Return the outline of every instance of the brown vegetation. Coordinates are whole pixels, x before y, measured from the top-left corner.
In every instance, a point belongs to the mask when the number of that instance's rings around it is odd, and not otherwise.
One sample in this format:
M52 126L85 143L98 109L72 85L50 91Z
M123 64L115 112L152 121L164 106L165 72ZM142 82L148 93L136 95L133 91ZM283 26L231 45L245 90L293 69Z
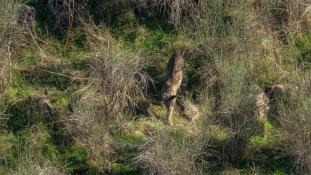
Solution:
M311 136L310 131L311 124L310 111L311 107L310 104L311 95L309 90L311 83L310 78L310 74L298 74L298 77L294 76L291 82L291 86L288 90L289 99L281 99L278 108L279 118L278 116L278 121L280 124L280 131L279 136L282 139L283 147L288 153L288 154L294 158L294 166L298 172L303 172L307 174L311 173L311 151L310 153L311 145Z
M144 169L146 174L162 174L179 175L183 174L187 175L196 174L203 174L203 168L207 168L209 166L208 163L200 159L204 146L208 145L210 140L208 132L204 133L196 133L196 136L190 135L185 131L181 128L177 128L172 130L168 128L163 128L153 135L147 138L144 145L140 149L140 154L136 158L137 163Z

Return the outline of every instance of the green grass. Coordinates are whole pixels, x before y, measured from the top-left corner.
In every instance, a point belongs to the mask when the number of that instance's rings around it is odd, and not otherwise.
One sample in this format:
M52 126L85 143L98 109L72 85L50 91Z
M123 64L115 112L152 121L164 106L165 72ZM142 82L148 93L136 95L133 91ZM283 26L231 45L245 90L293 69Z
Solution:
M291 83L296 80L290 80L292 74L296 76L301 72L310 72L311 38L309 34L291 33L292 41L283 46L265 30L259 38L255 29L260 22L250 9L240 10L249 6L232 7L224 1L208 0L206 8L208 12L202 18L207 24L191 25L183 24L181 28L172 27L162 15L148 19L135 16L131 10L126 10L114 21L104 21L105 27L100 28L111 35L110 46L118 53L126 50L130 53L144 58L148 64L145 71L155 80L154 86L150 85L144 101L153 102L147 110L149 114L136 115L130 113L119 121L103 123L101 127L107 128L107 134L112 140L112 153L108 155L94 155L88 143L80 143L67 133L62 122L70 115L79 114L80 108L70 112L70 107L74 102L73 94L78 98L84 98L76 91L89 85L93 77L89 69L91 65L90 56L98 54L87 46L87 35L77 27L73 29L73 37L69 44L68 52L64 53L64 37L66 32L53 28L53 17L45 13L47 0L43 0L33 4L38 8L36 30L40 49L34 44L13 52L13 67L10 87L0 97L0 111L6 113L7 120L1 120L7 127L0 128L0 174L9 174L18 170L19 165L38 164L31 158L40 160L36 155L42 155L42 159L53 162L61 167L68 174L104 174L103 163L111 164L110 174L120 175L125 174L143 174L142 168L133 160L142 154L141 146L145 144L147 139L153 139L157 136L152 145L144 149L152 149L157 156L154 164L172 160L171 169L175 165L181 169L193 165L188 161L199 154L210 153L202 148L197 148L194 141L201 138L202 124L211 130L204 135L211 138L211 153L215 153L210 166L204 169L208 175L220 171L238 171L243 175L255 173L262 174L280 175L291 174L293 160L287 153L280 149L281 143L277 136L280 127L265 118L258 123L263 124L264 132L253 134L246 148L248 152L245 160L238 162L230 162L224 159L224 148L230 133L217 123L202 122L213 113L211 105L213 97L209 88L215 79L219 79L223 86L222 97L229 113L241 108L240 104L251 94L247 88L271 86L280 83ZM174 115L175 127L166 126L165 110L161 105L154 105L161 100L160 94L166 69L166 64L170 55L178 48L185 49L189 81L189 96L198 101L203 114L199 121L190 123L182 118L176 109ZM57 116L52 120L47 119L38 109L32 109L33 104L24 104L19 101L36 96L44 96L50 103ZM215 70L201 68L209 62L219 75L212 76L202 88L200 73L208 73ZM262 10L270 14L272 5L266 3ZM209 143L208 139L201 142ZM207 91L202 93L200 88ZM98 16L98 12L91 12ZM105 50L99 50L105 54ZM97 91L104 87L98 87Z
M143 173L141 171L137 169L138 168L132 165L126 165L114 163L112 166L111 174L114 175L139 175Z

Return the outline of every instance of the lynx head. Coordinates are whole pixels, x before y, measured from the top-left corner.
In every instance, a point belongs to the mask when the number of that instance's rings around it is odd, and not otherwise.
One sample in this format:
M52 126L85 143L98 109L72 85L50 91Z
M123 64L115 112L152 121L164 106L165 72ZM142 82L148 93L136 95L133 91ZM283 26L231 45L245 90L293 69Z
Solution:
M24 5L23 5L19 8L18 12L17 21L18 24L23 25L31 25L35 20L36 16L36 12L35 8L30 6Z

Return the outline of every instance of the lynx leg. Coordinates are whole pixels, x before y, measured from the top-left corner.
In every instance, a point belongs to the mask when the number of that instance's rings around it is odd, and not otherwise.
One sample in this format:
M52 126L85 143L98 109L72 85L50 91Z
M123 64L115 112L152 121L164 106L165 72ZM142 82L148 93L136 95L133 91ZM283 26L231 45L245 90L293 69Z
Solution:
M171 125L172 127L173 123L173 114L174 108L176 101L176 99L173 99L170 103L168 107L167 108L167 119L168 125Z

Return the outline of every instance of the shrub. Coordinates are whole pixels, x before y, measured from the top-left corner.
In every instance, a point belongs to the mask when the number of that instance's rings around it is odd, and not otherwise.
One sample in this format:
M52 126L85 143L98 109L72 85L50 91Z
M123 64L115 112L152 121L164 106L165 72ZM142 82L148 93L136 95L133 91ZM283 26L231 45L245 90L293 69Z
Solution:
M60 120L65 130L66 135L73 139L77 145L83 146L87 146L90 148L92 157L98 157L104 160L109 158L109 157L114 151L114 143L110 136L109 131L108 123L104 119L105 112L103 112L101 104L101 99L98 93L97 94L93 88L87 91L79 94L79 99L74 99L76 100L71 108L72 112L73 113Z
M95 36L97 33L92 33L92 36L88 36L88 41L93 52L86 60L87 64L84 70L86 71L86 77L79 77L84 80L79 89L72 96L71 100L70 115L62 119L62 122L68 135L73 138L76 144L81 145L87 145L91 151L92 158L97 158L101 160L103 165L108 165L103 169L109 171L111 167L110 159L115 150L115 144L110 134L115 132L120 129L124 118L122 118L123 114L132 110L134 106L144 98L149 80L149 76L144 72L145 64L144 60L128 51L122 50L108 39L108 40ZM108 45L100 45L102 42ZM95 43L101 43L97 47Z
M69 24L83 19L82 17L88 16L87 8L88 2L88 0L76 0L78 1L70 0L61 1L57 0L49 0L48 3L49 8L52 13L54 16L58 25L65 26L67 27L68 26L72 24Z
M127 51L115 50L117 51L109 50L105 53L101 53L91 58L90 71L90 82L96 87L96 91L101 102L99 103L103 109L105 113L104 117L112 118L115 117L122 112L128 107L135 106L138 101L143 98L147 88L150 79L148 75L144 71L145 67L145 63L142 58L132 54Z
M267 60L271 61L275 59L273 55L275 45L262 49L263 41L262 36L270 36L270 32L261 27L261 22L257 19L257 15L248 2L237 4L238 1L233 2L221 1L204 1L207 9L199 22L195 23L194 35L200 44L199 51L199 58L203 60L200 69L201 86L199 99L208 105L203 107L209 109L212 105L212 111L207 111L207 115L213 118L214 124L223 129L226 133L227 137L222 145L224 162L230 163L237 165L244 162L247 158L249 143L252 137L262 132L263 127L256 115L257 108L256 103L256 99L262 90L256 85L257 77L261 72L256 71L262 60Z
M251 137L262 132L262 127L259 120L256 115L257 106L256 105L256 99L258 94L260 94L258 87L254 86L252 81L250 81L249 72L250 70L245 62L236 62L236 63L228 61L223 62L221 60L219 65L218 63L220 78L223 83L219 93L219 98L220 104L218 109L212 114L214 117L218 125L225 129L228 134L228 139L226 144L224 145L225 149L224 156L232 163L239 163L246 159L248 145L250 141Z

